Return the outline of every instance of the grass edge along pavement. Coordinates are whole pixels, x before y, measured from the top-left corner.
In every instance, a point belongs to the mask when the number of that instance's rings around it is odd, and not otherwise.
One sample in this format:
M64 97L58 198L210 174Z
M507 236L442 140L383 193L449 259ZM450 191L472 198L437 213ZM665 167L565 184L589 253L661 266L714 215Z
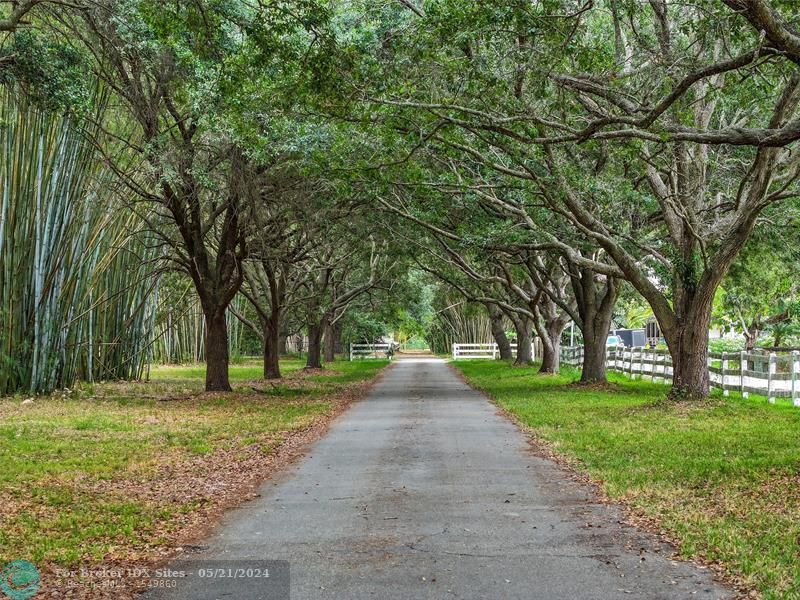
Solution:
M500 361L465 360L452 363L472 386L488 394L493 400L570 466L589 476L611 500L622 502L637 521L653 525L675 543L681 557L702 560L747 590L754 590L767 600L800 598L800 411L787 402L770 405L765 398L715 394L707 401L678 403L666 401L667 386L631 379L612 372L606 387L576 385L580 372L567 366L560 375L539 375L535 368L515 367Z
M335 362L323 370L303 371L301 361L282 361L286 379L272 383L253 378L260 367L249 364L231 366L233 393L202 393L203 368L181 366L155 368L150 383L123 382L88 385L27 401L22 396L0 398L0 534L0 567L13 560L28 559L42 572L42 587L36 597L63 597L66 587L57 583L56 571L88 567L125 568L157 564L204 535L224 510L254 497L258 485L300 454L306 444L322 435L332 420L352 402L363 397L376 380L388 361ZM124 586L103 590L91 576L71 591L74 598L125 598L132 592Z

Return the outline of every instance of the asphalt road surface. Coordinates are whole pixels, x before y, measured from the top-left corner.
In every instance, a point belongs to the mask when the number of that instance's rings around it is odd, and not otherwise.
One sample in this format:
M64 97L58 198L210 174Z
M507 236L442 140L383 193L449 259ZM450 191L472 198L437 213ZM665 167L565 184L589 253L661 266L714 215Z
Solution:
M365 400L353 406L335 422L327 435L311 447L307 456L263 486L260 497L230 512L200 550L185 558L218 570L193 571L175 587L151 594L150 598L206 599L227 598L286 600L286 563L266 564L272 569L270 578L259 579L258 567L266 560L288 561L292 599L429 598L509 599L726 598L734 594L713 581L710 572L690 563L669 560L673 549L622 523L619 509L595 501L589 488L577 482L556 465L531 453L525 436L481 394L470 389L445 362L434 358L397 361ZM174 562L175 570L190 563Z

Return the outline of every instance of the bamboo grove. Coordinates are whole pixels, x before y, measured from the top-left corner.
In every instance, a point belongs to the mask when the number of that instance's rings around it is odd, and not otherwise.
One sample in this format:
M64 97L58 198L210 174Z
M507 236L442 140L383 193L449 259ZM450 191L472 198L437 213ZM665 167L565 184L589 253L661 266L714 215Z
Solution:
M20 390L39 392L72 385L77 378L87 380L141 377L148 360L149 333L153 326L154 309L149 300L155 284L150 276L154 254L138 231L140 224L134 215L120 210L119 199L109 192L111 173L96 160L91 146L72 119L39 110L14 90L5 90L2 103L2 146L4 151L0 160L0 184L3 193L0 208L0 326L2 345L0 369L0 394Z

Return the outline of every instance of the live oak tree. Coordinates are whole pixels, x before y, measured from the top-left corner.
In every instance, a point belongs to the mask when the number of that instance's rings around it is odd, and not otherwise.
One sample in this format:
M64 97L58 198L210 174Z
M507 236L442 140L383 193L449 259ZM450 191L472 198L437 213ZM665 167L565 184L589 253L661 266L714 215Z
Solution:
M304 272L299 292L298 309L307 326L308 340L307 368L322 368L323 335L333 336L334 327L352 304L377 287L390 287L394 274L393 270L397 262L391 255L390 245L380 231L366 233L370 215L356 207L342 203L328 204L328 209L318 211L316 218L325 223L325 229L316 237L308 259L302 266Z
M526 287L514 284L510 272L506 269L506 277L519 296L533 300L532 291L539 294L539 303L532 303L536 319L538 333L543 345L543 355L541 372L558 372L559 366L561 337L565 327L571 321L581 330L583 344L583 359L580 382L585 383L602 383L606 381L606 341L609 332L618 290L619 280L613 276L599 273L585 264L580 264L568 255L560 255L553 252L543 253L526 253L523 262L526 268Z
M315 205L309 201L309 190L314 186L295 174L272 174L266 171L259 182L260 202L251 206L248 212L250 247L249 257L244 266L245 283L241 293L248 299L258 318L258 325L254 324L241 314L235 314L261 338L263 347L264 379L280 379L281 332L285 329L285 318L296 302L307 275L303 265L311 258L317 237L324 234L318 225Z
M737 330L743 333L745 340L745 350L752 350L758 342L760 335L769 333L773 335L772 346L780 346L787 334L795 332L800 314L800 288L796 276L800 262L796 206L791 212L787 207L780 211L768 211L747 244L734 263L717 294L714 310L714 322L727 330Z
M545 230L556 227L547 212L526 210L524 200L520 201L518 186L507 186L472 173L468 183L464 182L471 166L460 162L451 162L453 178L445 179L440 171L434 184L416 185L407 182L397 186L399 190L380 201L386 208L401 215L423 231L430 245L416 243L423 254L436 255L430 248L442 249L429 269L468 298L505 311L524 343L518 346L517 363L526 365L531 359L528 348L532 328L536 331L542 347L541 372L558 372L560 364L560 343L563 330L571 320L582 329L585 359L581 379L585 383L605 381L605 347L618 287L617 269L602 258L603 252L584 242L567 228L561 228L556 235ZM471 282L458 281L454 269L467 276ZM426 154L420 149L415 156L418 161Z
M485 306L490 318L492 334L498 344L502 359L511 359L511 349L502 326L504 317L513 325L517 339L516 365L530 365L533 360L532 346L536 315L528 299L520 296L501 275L502 271L497 252L497 241L490 242L489 237L497 226L502 231L502 220L495 215L479 212L479 206L462 205L455 209L450 192L459 195L461 191L446 184L440 186L419 186L403 181L385 197L379 196L378 201L385 210L406 220L400 238L415 251L417 265L462 295L466 301ZM538 295L535 302L542 298Z
M0 0L0 84L46 111L64 114L80 114L96 112L99 97L85 63L84 55L47 27L49 16L60 3L54 0ZM80 7L83 3L79 0L69 5L73 7Z
M620 280L612 276L600 274L589 268L577 265L564 258L564 265L569 276L575 300L575 308L572 314L573 320L581 330L583 341L583 358L581 382L586 383L606 382L606 343L612 320L614 307L617 299Z
M511 290L501 278L491 273L491 269L497 269L496 263L489 266L474 258L468 250L463 247L456 251L454 260L453 251L440 241L445 248L444 252L426 252L423 258L419 259L419 266L461 295L466 302L483 306L490 320L490 331L498 347L499 358L503 360L513 360L516 366L529 366L533 360L533 340L535 314L531 311L530 306ZM517 348L516 353L512 352L511 344L507 337L504 324L507 320L514 329ZM483 268L490 268L489 274L480 274Z
M610 264L581 260L596 272L627 280L650 303L669 347L674 366L674 394L703 397L709 390L707 363L708 330L714 293L765 207L797 195L798 159L791 147L800 136L797 36L767 1L726 1L739 12L710 3L610 2L599 4L502 2L490 6L449 3L418 3L405 19L405 29L393 29L393 51L413 56L404 72L390 71L401 82L394 88L384 83L365 95L378 118L396 130L408 131L408 151L412 156L423 145L435 145L529 188L530 199L522 210L543 207L602 251ZM574 256L574 246L561 249Z
M498 348L498 355L501 360L512 360L513 354L510 342L506 333L505 323L506 319L504 313L496 304L487 301L483 303L490 319L492 336Z
M158 2L120 3L108 0L56 13L53 18L82 48L93 56L96 75L119 100L118 122L129 128L121 132L110 126L98 146L124 145L124 149L106 153L106 160L113 165L119 176L152 210L142 213L169 249L169 258L192 279L205 317L206 390L229 391L226 310L243 282L242 262L248 254L243 216L246 205L259 200L258 173L265 161L265 152L253 140L262 141L266 125L250 112L258 102L262 118L269 105L261 103L267 90L275 98L280 96L271 78L280 66L280 86L291 86L292 66L314 54L312 37L303 33L318 26L318 15L305 19L305 12L317 8L314 2L301 2L297 12L284 11L278 3L266 3L254 8L244 3L201 0L172 4ZM254 131L254 121L261 127Z
M210 114L201 108L195 96L208 75L196 64L180 56L181 49L188 52L200 50L190 43L188 49L164 39L158 20L152 21L146 12L121 15L121 5L109 3L81 11L71 29L95 57L97 75L120 99L125 114L136 126L135 133L127 137L125 150L135 155L123 166L117 160L114 166L127 185L154 207L154 215L148 218L169 247L170 258L192 278L205 318L206 390L229 391L226 309L241 285L243 275L241 263L246 255L246 241L240 221L240 210L253 190L249 188L251 168L243 151L210 121ZM161 9L182 25L199 14L202 5L191 4ZM205 108L213 110L220 97L207 89ZM219 46L223 33L218 26L204 31Z

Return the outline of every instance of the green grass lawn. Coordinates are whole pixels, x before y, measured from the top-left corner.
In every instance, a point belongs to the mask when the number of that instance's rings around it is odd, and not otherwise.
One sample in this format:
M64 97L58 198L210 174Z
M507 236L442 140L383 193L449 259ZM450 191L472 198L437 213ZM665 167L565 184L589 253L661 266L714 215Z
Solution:
M499 361L459 361L454 363L474 386L489 393L497 402L558 452L602 484L609 497L626 502L637 514L655 520L678 542L681 555L716 562L731 575L762 593L765 598L800 598L800 410L783 401L771 406L764 398L716 395L707 402L674 404L666 400L667 387L610 373L611 389L588 389L573 385L580 373L566 367L559 376L538 375L535 368L516 368Z
M194 364L192 365L159 365L151 367L150 376L152 381L160 383L172 383L185 382L202 390L205 375L205 364ZM230 365L229 376L232 383L262 378L263 370L263 364L257 359L247 359L240 363ZM295 359L284 359L280 362L282 375L286 376L302 369L305 364L305 360Z
M332 402L356 391L350 385L373 378L386 361L337 362L327 366L331 371L303 374L301 361L291 360L281 364L287 379L273 386L260 381L261 365L253 361L230 367L234 393L201 393L204 376L203 366L154 368L149 383L108 383L79 386L74 390L34 399L33 403L22 404L23 397L0 398L0 564L23 557L37 564L72 566L104 560L135 560L152 554L154 548L170 542L170 535L193 519L195 513L212 507L223 482L229 490L239 469L244 478L264 467L262 457L274 451L290 432L302 429L332 410Z

